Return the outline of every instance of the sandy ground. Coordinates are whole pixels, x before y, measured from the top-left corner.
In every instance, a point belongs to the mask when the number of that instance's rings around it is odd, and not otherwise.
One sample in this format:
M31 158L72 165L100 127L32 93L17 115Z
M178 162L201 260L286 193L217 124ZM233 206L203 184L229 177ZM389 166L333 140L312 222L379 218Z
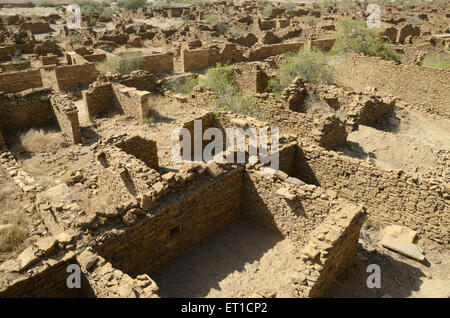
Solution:
M442 151L450 151L450 120L441 117L426 115L420 112L398 108L388 122L376 127L371 127L360 125L359 130L351 133L348 137L349 142L344 148L344 153L363 159L370 157L370 160L378 166L385 169L402 169L412 174L421 175L426 175L430 173L434 176L441 177L445 180L450 179L450 163Z
M266 229L252 223L238 220L226 228L218 232L208 240L188 250L161 270L150 274L160 288L160 297L250 297L258 295L284 297L287 292L284 287L288 282L298 261L296 257L297 253L293 242L284 238L278 233Z

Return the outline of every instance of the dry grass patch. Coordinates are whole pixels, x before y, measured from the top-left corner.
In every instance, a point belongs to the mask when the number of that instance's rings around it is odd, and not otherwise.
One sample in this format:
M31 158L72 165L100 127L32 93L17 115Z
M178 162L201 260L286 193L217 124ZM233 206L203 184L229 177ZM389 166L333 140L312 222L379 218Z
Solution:
M65 143L64 138L61 133L57 132L45 131L42 129L32 129L27 132L21 135L20 139L22 147L27 151L33 153L47 152L57 150L62 147Z
M18 211L12 211L3 216L2 224L0 224L0 252L12 252L18 249L22 246L23 241L27 238L28 234L26 228L26 222L22 213Z

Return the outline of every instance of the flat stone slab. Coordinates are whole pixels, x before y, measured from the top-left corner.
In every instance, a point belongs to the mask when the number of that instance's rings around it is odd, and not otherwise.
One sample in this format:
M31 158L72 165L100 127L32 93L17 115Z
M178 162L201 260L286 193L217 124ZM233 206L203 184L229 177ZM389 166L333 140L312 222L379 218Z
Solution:
M395 237L389 235L385 235L381 241L380 243L382 246L390 249L400 253L417 260L422 261L423 261L425 257L424 256L418 247L414 244Z

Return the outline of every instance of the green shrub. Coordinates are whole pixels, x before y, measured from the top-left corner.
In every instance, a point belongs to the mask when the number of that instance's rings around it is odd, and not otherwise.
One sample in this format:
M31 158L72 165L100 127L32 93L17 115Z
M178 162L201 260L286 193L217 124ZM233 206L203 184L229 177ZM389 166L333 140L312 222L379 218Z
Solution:
M212 24L218 21L219 20L219 16L215 14L207 14L203 16L203 21L204 21L209 24Z
M2 23L7 23L7 17L9 16L5 15L0 15L0 19Z
M97 18L92 17L90 20L90 25L93 26L97 24Z
M143 117L143 123L148 125L150 127L154 126L155 121L153 117L147 116L145 117Z
M108 45L104 44L99 46L98 47L98 48L110 53L112 53L114 50L114 48Z
M273 8L274 7L270 4L266 5L262 10L262 13L267 16L270 15L271 15Z
M135 10L141 7L145 7L147 5L147 1L145 0L119 0L118 2L118 6L124 9L129 10Z
M247 36L248 32L242 29L238 26L236 25L232 25L227 29L226 34L227 36L235 38L238 38Z
M422 64L423 66L441 69L448 70L450 69L450 55L441 55L438 54L434 55L428 55L423 59Z
M338 22L337 28L336 40L331 51L335 53L348 53L352 52L369 56L375 56L380 57L385 60L399 61L399 58L392 45L384 42L377 30L368 28L365 22L361 20L353 20L349 18L344 18Z
M85 15L92 14L96 14L101 15L105 9L109 8L110 6L110 2L106 1L97 2L97 1L82 0L78 0L74 2L80 6L80 8L81 14Z
M28 235L24 227L16 225L12 226L0 231L0 252L8 252L13 251L19 248L24 240L26 239Z
M183 78L181 81L177 81L173 82L172 87L171 87L174 92L178 94L184 95L186 96L191 94L193 89L199 82L198 78L193 76Z
M310 50L306 49L302 49L296 54L288 56L287 60L281 64L274 78L269 81L269 91L271 91L279 98L284 89L297 77L301 77L304 80L311 83L316 83L321 82L329 84L333 82L335 69L331 63L332 61L329 55L319 50L313 49Z
M119 73L123 75L128 74L136 70L140 69L143 62L143 54L140 52L125 52L118 55L112 56L108 56L106 60L99 65L100 69L104 71L115 73Z
M216 68L208 69L204 77L200 78L200 84L206 87L216 93L216 97L211 101L210 106L214 112L220 109L225 109L235 113L245 114L259 119L264 119L258 111L256 100L251 95L239 91L235 82L232 68L229 66L223 66L218 64Z
M57 7L58 5L58 4L47 1L42 1L44 2L40 2L40 3L36 5L39 7Z
M317 21L316 17L309 15L308 15L303 18L303 23L304 23L309 26L315 26L317 23Z
M69 42L74 43L82 43L83 38L81 34L79 33L70 33L68 38Z

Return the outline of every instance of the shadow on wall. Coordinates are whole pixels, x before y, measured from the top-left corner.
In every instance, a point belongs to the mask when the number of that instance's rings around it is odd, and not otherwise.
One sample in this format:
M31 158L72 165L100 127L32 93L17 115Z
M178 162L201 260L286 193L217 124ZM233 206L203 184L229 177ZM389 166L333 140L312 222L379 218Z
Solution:
M167 265L162 270L152 273L151 276L159 287L159 297L206 297L212 289L221 290L219 283L231 274L246 271L246 265L257 261L280 241L284 239L281 233L262 228L255 224L239 220L214 234L210 239L189 249Z
M293 163L294 166L292 170L293 174L292 176L299 179L308 184L312 184L317 186L321 186L313 170L307 161L305 155L303 151L300 147L297 147Z
M412 292L419 290L422 283L421 278L426 275L418 268L394 259L390 256L379 252L375 250L370 252L358 245L358 248L355 260L339 278L328 288L322 297L329 298L377 298L387 295L396 298L403 298L411 296ZM381 276L381 288L368 288L366 282L370 273L367 273L367 266L371 264L376 264L380 266Z

